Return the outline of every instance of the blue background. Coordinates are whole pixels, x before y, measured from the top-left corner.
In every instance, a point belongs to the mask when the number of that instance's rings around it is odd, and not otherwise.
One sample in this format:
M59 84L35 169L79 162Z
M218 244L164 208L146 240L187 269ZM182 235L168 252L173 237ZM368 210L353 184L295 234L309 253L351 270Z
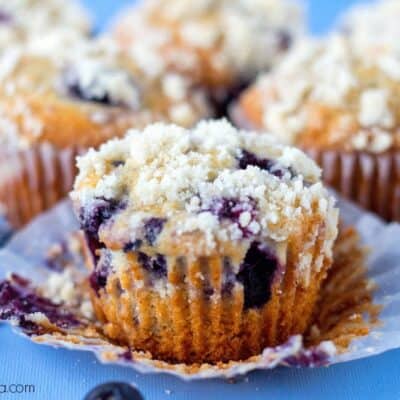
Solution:
M284 399L309 400L318 399L333 400L361 399L400 400L400 350L363 360L331 367L312 370L298 370L281 368L267 372L256 372L234 384L221 380L186 383L175 378L163 375L141 375L130 369L119 367L101 365L92 354L50 348L33 344L23 338L12 333L9 327L0 325L0 385L11 384L35 384L35 394L0 394L0 399L79 400L92 388L99 383L118 380L134 383L141 391L147 400L162 399L180 400L187 399L195 400L216 398L232 400L255 399ZM329 29L338 13L353 2L348 0L311 0L309 11L311 28L314 33L322 33ZM130 3L125 0L86 0L87 5L97 14L97 27L101 29L118 7Z

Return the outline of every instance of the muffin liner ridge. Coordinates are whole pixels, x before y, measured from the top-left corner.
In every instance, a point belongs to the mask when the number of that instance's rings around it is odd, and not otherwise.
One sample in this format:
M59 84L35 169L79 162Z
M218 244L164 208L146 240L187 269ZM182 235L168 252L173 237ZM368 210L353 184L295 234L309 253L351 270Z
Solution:
M386 220L400 221L400 152L396 151L387 152L382 154L369 154L365 152L344 152L336 150L303 149L309 156L313 158L322 169L324 182L337 190L345 197L356 202L365 208L376 213Z
M293 244L301 241L303 233L298 234L275 250L285 258L285 265L278 264L271 280L270 296L265 304L246 308L244 289L234 281L234 266L226 262L225 254L197 257L186 257L183 251L176 255L166 255L166 279L157 279L152 273L144 270L140 262L140 252L131 252L126 257L124 269L114 268L112 273L108 276L104 287L100 290L91 288L91 297L98 318L104 322L104 330L109 337L124 343L129 343L131 347L149 351L156 357L170 361L190 363L241 360L260 353L265 347L285 342L292 334L304 333L312 317L314 306L317 301L319 290L332 261L331 253L323 248L322 244L331 233L319 225L305 247ZM297 282L296 271L298 264L298 254L308 254L310 259L312 282L308 288Z
M14 228L18 228L24 225L41 213L49 209L66 196L72 188L76 170L76 156L82 154L86 149L71 147L64 149L60 149L48 143L39 143L24 150L0 150L0 202L5 208L8 219Z
M363 252L357 244L357 235L352 228L344 228L335 249L335 266L323 290L323 296L326 300L314 321L314 325L304 337L294 336L280 346L265 349L261 354L244 361L197 365L171 364L153 359L150 354L117 345L103 335L99 323L82 313L79 306L54 304L45 297L36 301L44 310L45 318L30 318L17 312L9 319L19 332L27 335L35 342L49 345L93 352L104 362L129 366L141 372L166 372L188 380L241 375L255 369L270 369L280 365L303 367L327 365L368 357L400 346L400 248L399 244L400 228L398 224L387 225L373 215L362 212L356 207L341 200L340 205L344 225L355 227L363 245L369 248L367 263L364 269ZM69 203L65 202L41 216L25 229L16 235L6 248L0 251L0 279L11 273L15 274L6 282L20 295L38 293L51 274L57 274L46 261L50 247L65 240L67 234L76 230L77 224ZM84 273L83 262L73 260L69 268L79 275ZM5 312L0 303L0 315ZM339 297L344 304L336 304ZM31 282L20 277L28 276ZM379 310L379 321L375 319ZM341 281L338 286L334 279ZM361 317L369 314L369 318Z

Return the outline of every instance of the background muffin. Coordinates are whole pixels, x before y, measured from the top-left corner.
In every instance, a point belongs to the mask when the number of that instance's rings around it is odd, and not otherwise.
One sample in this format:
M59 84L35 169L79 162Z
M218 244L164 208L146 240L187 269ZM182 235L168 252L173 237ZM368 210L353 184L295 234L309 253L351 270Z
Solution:
M64 0L12 0L8 1L2 1L0 7L0 52L7 48L16 44L24 43L30 40L47 40L46 36L57 35L81 37L88 35L91 30L91 24L88 15L79 2L74 0L62 1Z
M90 280L93 301L98 317L103 320L105 334L136 349L147 350L156 358L176 362L213 362L243 359L259 353L265 346L283 343L291 334L302 333L307 328L321 285L331 264L333 243L336 237L338 212L334 207L334 201L319 181L320 169L299 150L279 145L268 135L237 131L227 121L201 122L191 132L172 125L154 124L142 131L131 131L124 139L111 141L78 160L79 172L72 198L92 256L93 268Z
M122 54L114 43L104 38L96 41L80 41L67 48L49 47L44 49L32 43L6 51L0 59L0 122L2 129L0 134L2 169L0 182L8 190L0 190L0 201L7 203L11 220L18 225L27 221L34 215L52 205L71 189L75 170L74 155L90 147L98 145L108 139L123 134L128 127L142 127L153 121L166 120L189 126L211 113L205 94L193 87L189 79L172 73L154 78L137 66L135 59Z
M308 151L323 167L325 180L346 195L388 219L400 219L400 166L399 162L400 132L400 60L395 53L388 51L379 55L370 53L359 54L347 38L338 35L319 41L309 40L301 42L272 74L261 77L241 98L232 114L238 125L249 125L255 128L271 130L284 143L294 144Z
M254 1L240 0L204 0L193 2L182 0L153 0L141 2L130 11L123 13L115 25L114 36L127 50L136 54L144 54L152 48L159 58L158 63L187 74L206 87L213 89L213 95L220 101L226 100L227 94L242 87L260 71L265 71L275 64L304 30L304 15L298 2L287 0L258 0Z
M396 0L376 0L371 2L358 4L352 7L342 16L339 27L348 37L354 46L354 50L360 54L367 53L377 56L388 51L400 53L400 46L398 40L400 33L400 26L398 23L400 16L400 2Z

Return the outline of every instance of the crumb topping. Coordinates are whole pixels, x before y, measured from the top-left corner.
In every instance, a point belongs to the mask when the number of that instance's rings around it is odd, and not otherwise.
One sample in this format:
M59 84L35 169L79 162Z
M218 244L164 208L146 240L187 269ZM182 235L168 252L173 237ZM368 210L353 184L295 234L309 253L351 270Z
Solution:
M167 66L171 64L190 70L196 69L205 53L209 52L211 56L210 64L216 71L234 70L245 78L249 78L261 70L265 70L276 63L294 40L304 32L304 16L299 3L289 0L280 1L276 0L209 0L190 2L183 0L153 0L141 3L143 4L122 16L116 28L117 35L121 33L122 42L128 37L133 38L134 43L131 47L132 52L141 54L144 67L154 69L154 54L160 54L160 49L165 49L161 62L155 64ZM149 54L147 49L153 49Z
M99 126L114 122L119 117L136 119L139 127L154 120L166 120L185 126L191 126L202 117L211 116L211 106L204 91L195 87L189 78L183 77L176 73L169 73L156 77L141 71L136 59L123 53L113 40L104 37L94 40L82 40L71 43L69 47L54 43L48 43L42 47L33 42L7 50L0 56L0 91L3 95L0 104L0 124L11 129L4 129L0 137L0 142L14 146L25 147L34 142L41 140L53 140L44 135L51 130L51 135L58 135L55 131L44 125L40 113L31 102L36 99L44 104L49 101L49 107L54 103L76 106L76 111L90 122Z
M85 99L96 102L118 106L124 106L136 109L140 108L140 103L138 86L134 81L129 72L120 68L116 68L108 67L103 63L97 60L83 60L66 69L64 76L64 84L66 88L66 92L71 94L79 99Z
M389 52L399 54L400 50L398 39L400 32L400 27L398 23L400 15L400 3L396 0L375 0L375 1L357 5L352 7L342 16L341 26L342 30L349 38L353 45L354 51L361 55L367 55L373 58L380 58ZM384 63L390 70L394 66L393 62L387 62L385 59ZM398 75L399 71L398 66L392 70Z
M78 35L81 37L89 33L90 29L90 23L88 15L79 2L75 0L70 0L66 2L62 0L15 0L11 1L3 1L0 7L0 47L2 50L18 43L23 43L28 40L45 41L54 34L61 31L68 32L71 36Z
M393 54L388 53L384 59L373 59L368 56L362 57L356 53L350 41L345 36L334 35L322 40L304 40L295 47L275 71L260 78L252 90L261 94L260 101L263 127L276 133L284 143L319 143L329 146L342 146L347 150L355 149L373 152L383 152L400 145L400 119L398 94L400 89L400 60Z
M316 164L299 150L278 144L270 135L236 130L225 120L200 123L191 131L172 125L156 124L148 126L143 132L131 130L124 139L112 141L78 159L79 174L72 197L78 208L89 210L97 200L121 204L118 211L100 231L100 236L110 234L122 236L121 240L132 243L138 240L146 240L147 221L151 218L163 221L160 236L161 241L200 235L207 249L214 249L219 242L239 241L244 239L257 237L283 241L298 228L305 216L318 215L322 218L333 212L334 202L320 182L320 171ZM161 226L157 221L156 227Z

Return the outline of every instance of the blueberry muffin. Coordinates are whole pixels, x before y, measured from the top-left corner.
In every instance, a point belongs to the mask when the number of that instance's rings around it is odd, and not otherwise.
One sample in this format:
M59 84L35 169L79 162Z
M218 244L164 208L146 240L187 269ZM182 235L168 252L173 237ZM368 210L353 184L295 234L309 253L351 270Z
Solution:
M97 152L92 150L78 160L79 173L71 196L92 256L92 271L90 276L93 304L98 317L103 321L105 334L117 341L151 353L154 358L175 362L196 363L245 359L261 352L264 347L285 342L291 335L304 332L308 325L322 283L332 262L332 246L337 234L338 211L334 205L334 200L320 182L320 171L316 164L299 150L277 144L270 135L235 130L226 120L199 123L192 131L160 123L148 126L144 131L131 130L125 138L104 143Z
M359 4L351 8L342 16L339 28L351 41L354 47L354 50L360 54L369 54L373 57L377 57L389 51L400 53L400 48L398 42L398 38L400 34L400 26L398 23L400 16L400 2L397 0L376 0L371 2Z
M30 40L47 41L50 36L63 34L64 37L83 37L89 35L91 28L91 24L88 15L79 2L75 0L13 0L7 1L3 0L0 5L0 52L12 45L24 43Z
M170 69L185 73L194 78L201 84L209 88L216 100L222 103L232 94L247 84L258 72L266 70L277 63L286 51L304 30L304 17L299 2L287 0L201 0L194 3L184 0L152 0L142 2L123 14L116 22L114 29L114 37L130 52L144 54L150 49L154 49L154 53L158 54L158 65L164 65Z
M151 122L163 120L190 126L200 119L211 114L211 109L203 92L192 85L189 79L174 73L153 77L138 67L135 59L122 54L112 41L105 39L94 41L82 41L64 49L53 47L43 49L31 44L6 51L0 58L0 124L2 128L0 135L0 186L8 190L0 190L0 201L8 205L11 220L17 225L23 223L67 194L72 187L75 168L74 155L90 147L94 147L111 138L122 135L128 127L142 127Z
M371 57L371 53L358 54L348 37L336 35L322 40L309 40L301 42L274 71L259 78L253 86L244 94L232 111L232 117L240 127L249 126L255 129L272 131L282 142L298 146L307 151L323 168L325 181L346 196L389 220L400 220L400 60L394 52L388 51L377 57Z

